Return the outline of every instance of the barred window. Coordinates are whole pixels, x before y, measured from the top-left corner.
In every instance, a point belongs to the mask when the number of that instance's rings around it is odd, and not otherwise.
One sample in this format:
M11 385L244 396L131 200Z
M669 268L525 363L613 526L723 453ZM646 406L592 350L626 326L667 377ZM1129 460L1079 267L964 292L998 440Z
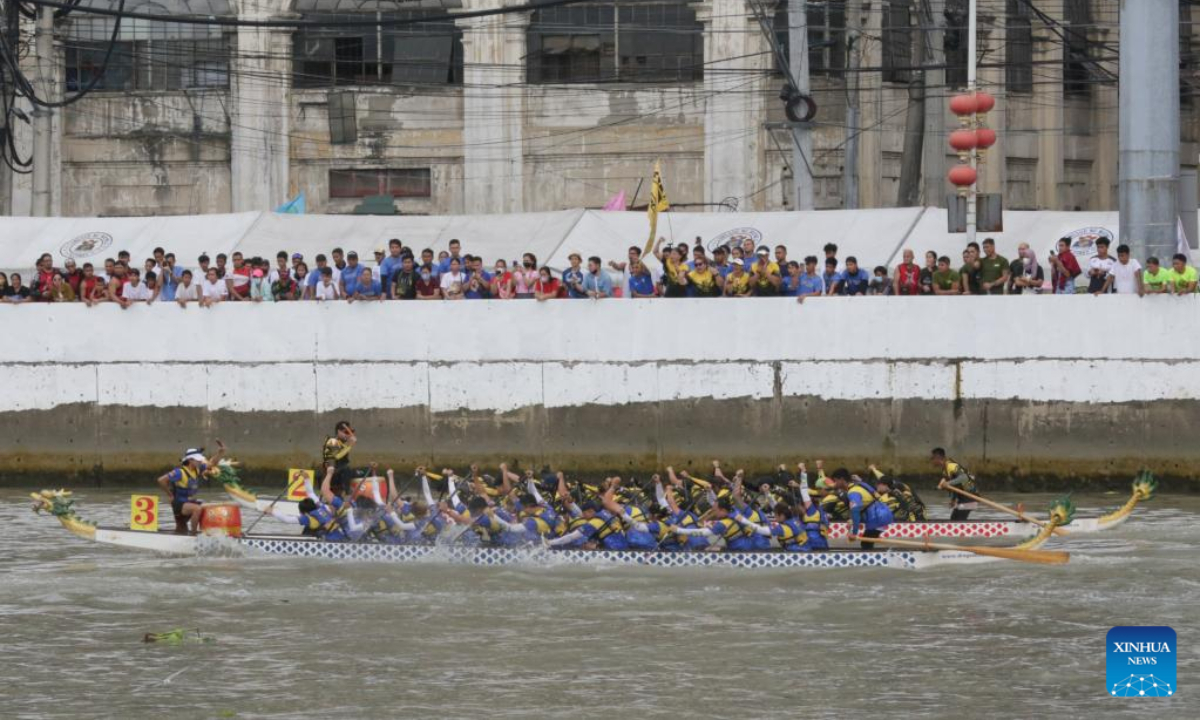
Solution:
M453 21L443 20L391 26L381 24L387 20L412 20L444 13L419 10L387 13L373 12L378 25L351 27L307 27L296 30L293 40L293 82L296 87L339 87L359 85L432 85L461 84L463 69L462 33ZM304 20L345 20L363 16L326 13L305 13Z
M1066 41L1063 75L1063 93L1069 96L1088 96L1091 90L1090 45L1088 38L1088 26L1091 21L1088 0L1065 0L1063 5L1065 24L1064 33Z
M697 81L703 78L703 30L691 6L678 2L632 4L632 6L597 4L562 6L534 11L527 35L527 61L528 81L534 83L657 82Z
M886 10L883 32L883 81L905 83L911 81L912 45L911 10L909 0L889 0Z
M1006 35L1006 65L1005 69L1007 90L1011 93L1030 93L1033 89L1032 35L1032 24L1030 6L1023 0L1007 0Z
M361 198L378 195L386 195L395 198L431 198L431 172L429 168L406 168L404 169L338 169L329 171L329 198Z
M235 34L214 26L183 24L143 20L124 20L104 73L95 86L96 90L175 90L195 88L227 88L229 84L229 65L235 43ZM67 90L74 91L86 86L100 73L112 34L114 18L90 16L70 19L64 34L65 80Z
M842 76L845 64L845 0L835 0L821 1L813 0L807 3L807 35L810 75ZM776 40L784 52L784 56L790 59L790 41L787 0L780 0L774 18L774 29Z
M1179 40L1180 64L1179 68L1180 88L1180 102L1182 107L1192 107L1198 79L1197 70L1198 66L1194 43L1192 39L1192 4L1198 0L1181 0L1179 11L1180 15Z
M943 48L946 66L945 75L946 85L951 88L960 88L967 85L968 41L968 0L946 0L946 5L944 10L945 30L943 37Z

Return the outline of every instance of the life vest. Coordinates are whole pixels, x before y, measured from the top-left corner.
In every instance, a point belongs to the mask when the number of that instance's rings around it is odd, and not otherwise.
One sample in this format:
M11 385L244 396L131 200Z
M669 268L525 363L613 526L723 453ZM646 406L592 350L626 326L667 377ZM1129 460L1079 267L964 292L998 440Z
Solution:
M631 548L641 550L653 550L658 548L659 543L659 539L647 530L640 530L633 528L627 528L625 533L628 544ZM631 506L627 511L631 520L636 523L646 523L646 517L643 511L635 506Z
M770 549L770 538L756 533L751 527L738 525L743 535L749 540L752 548L763 550ZM767 521L758 509L749 505L741 513L743 517L753 523L760 525L767 525Z
M849 511L848 504L845 497L841 494L836 492L826 492L819 503L829 519L837 521L849 519Z
M173 503L179 505L193 501L199 491L200 473L193 470L185 464L176 468L179 477L171 482Z
M860 517L866 529L871 530L881 529L891 523L894 519L891 511L884 502L877 502L878 498L872 489L862 482L855 482L847 489L847 498L851 499L856 497L860 499L861 513Z
M820 505L813 503L803 513L803 526L808 537L808 545L810 549L828 549L829 520L824 510Z
M898 511L894 510L894 514L898 520L910 522L925 522L926 509L924 504L912 489L904 483L896 482L893 489L892 496L896 498L899 506Z
M790 551L801 551L806 549L807 534L803 526L795 520L790 518L776 523L772 526L772 534L776 539L783 550Z
M349 453L342 454L346 448L346 444L339 438L335 436L332 436L327 438L323 447L323 461L327 464L333 464L335 468L341 468L350 465Z
M720 525L722 529L720 536L725 540L727 550L734 551L746 551L753 550L754 546L751 540L747 537L739 523L731 516L725 519L717 521Z
M674 543L679 546L694 549L704 549L708 544L707 539L703 536L696 536L680 534L674 535ZM669 523L677 527L695 527L697 524L697 519L695 514L689 511L681 509L669 519Z
M589 541L601 544L605 549L616 550L628 549L628 545L625 535L619 531L619 522L614 516L603 517L597 515L589 519L577 518L576 523L572 525L571 530L583 528L587 525L595 529Z
M966 477L965 481L955 486L960 489L973 494L978 494L978 488L974 478L969 472L966 467L951 459L947 459L943 472L943 479L948 482L955 480L961 477ZM951 497L964 502L969 500L961 495L952 491L946 491L950 493Z
M320 502L315 509L303 515L306 519L304 534L311 535L327 540L338 541L347 539L339 524L337 515L329 506Z
M556 514L551 510L547 508L543 508L540 512L526 511L524 519L524 523L529 530L540 536L549 537L554 536L558 521Z

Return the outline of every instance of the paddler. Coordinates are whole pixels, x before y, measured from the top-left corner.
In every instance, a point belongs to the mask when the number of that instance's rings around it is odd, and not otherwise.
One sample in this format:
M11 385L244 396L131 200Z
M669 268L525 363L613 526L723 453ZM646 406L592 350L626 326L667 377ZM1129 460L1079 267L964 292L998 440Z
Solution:
M868 468L875 479L876 492L887 504L897 522L926 522L926 509L924 503L913 489L903 482L885 474L872 464Z
M665 509L662 521L668 526L687 528L699 526L698 516L690 509L694 503L689 502L688 507L681 507L676 500L674 488L664 488L660 475L656 474L652 478L655 490L656 501L660 508ZM668 539L660 543L660 550L704 550L708 544L707 540L703 537L675 534Z
M631 503L623 504L616 499L616 493L622 482L619 477L613 477L606 481L608 487L600 499L606 511L618 518L626 526L625 534L629 548L637 550L654 550L659 547L659 543L667 537L665 525L649 519L643 509Z
M691 537L701 537L707 539L708 543L705 550L714 551L721 549L717 541L724 540L726 550L741 552L754 550L754 543L734 518L735 508L727 490L721 490L722 497L717 497L710 510L714 519L708 526L688 527L671 526L670 532Z
M312 497L307 497L299 502L300 516L276 514L274 504L265 509L264 513L286 522L296 520L302 527L302 535L333 542L345 541L347 538L340 525L335 511L328 505L320 500Z
M735 516L735 519L743 529L769 541L773 537L782 550L794 552L810 551L814 548L807 546L808 534L795 511L786 502L780 501L774 507L774 519L769 525L753 522L744 516Z
M564 509L571 518L567 525L565 535L548 541L547 546L588 549L627 550L629 546L625 535L622 531L622 522L614 515L603 509L599 501L589 500L577 504L566 489L565 482L560 483L559 496Z
M176 524L175 534L198 533L202 501L197 498L201 478L209 467L216 467L227 449L221 440L216 439L218 450L210 460L203 455L203 448L189 448L183 455L179 465L156 480L158 484L166 494L171 504Z
M848 539L852 542L862 537L862 549L867 550L875 549L868 539L880 537L883 531L893 520L893 515L884 502L880 501L873 489L857 476L853 476L844 468L837 468L832 476L835 486L845 494L851 517L848 532Z
M946 452L943 448L938 447L933 449L931 453L931 463L942 472L938 487L943 490L949 485L973 494L978 494L978 488L974 478L965 467L956 461L947 457ZM949 505L952 511L950 519L952 522L967 521L971 512L978 508L978 503L963 496L951 490L946 490L950 494Z

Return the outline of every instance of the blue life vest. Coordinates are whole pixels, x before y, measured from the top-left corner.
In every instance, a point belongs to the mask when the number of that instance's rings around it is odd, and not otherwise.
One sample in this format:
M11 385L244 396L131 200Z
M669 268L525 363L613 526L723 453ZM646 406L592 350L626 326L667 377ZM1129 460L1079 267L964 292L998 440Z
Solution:
M770 549L770 537L763 536L755 533L753 529L749 527L743 527L739 525L743 533L750 541L752 549L759 550L765 550ZM768 523L759 510L752 506L748 505L745 509L741 511L742 517L758 525L765 525Z
M348 539L339 525L334 513L330 507L323 503L319 503L315 509L302 515L304 522L306 534L312 534L319 538L330 541L343 541Z
M186 465L181 465L173 470L170 475L172 494L172 500L174 504L181 504L193 501L199 492L200 480L200 473L192 470Z
M809 550L825 550L829 548L827 537L829 522L823 507L816 503L812 503L808 510L804 511L803 520L803 525L808 537L806 545Z
M701 550L706 548L709 543L706 537L697 535L675 535L674 544L678 549ZM677 527L695 527L697 523L697 518L695 514L689 511L681 509L669 518L668 522ZM664 542L664 548L668 544Z
M771 528L772 534L777 540L781 548L786 551L807 551L807 534L801 523L791 518L775 523Z
M716 526L720 528L719 532L713 534L719 534L726 542L726 549L730 551L744 552L755 549L751 538L747 537L738 522L731 517L717 521Z
M877 502L875 494L869 487L862 483L856 482L847 489L847 496L852 500L856 497L860 499L860 519L868 531L881 529L892 523L894 519L892 512L884 502Z

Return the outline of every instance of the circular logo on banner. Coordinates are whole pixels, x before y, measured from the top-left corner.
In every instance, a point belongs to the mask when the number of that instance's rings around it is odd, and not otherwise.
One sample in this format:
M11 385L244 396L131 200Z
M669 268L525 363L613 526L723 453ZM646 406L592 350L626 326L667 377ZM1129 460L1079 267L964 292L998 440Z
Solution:
M1112 242L1115 235L1105 227L1085 227L1062 236L1071 240L1071 250L1082 265L1097 254L1096 243L1099 239L1104 238ZM1054 246L1057 247L1057 238Z
M60 254L65 258L78 259L90 257L101 253L112 244L113 238L110 234L102 232L89 232L76 237L63 244L60 248Z
M762 233L754 228L744 227L727 231L716 236L709 241L707 247L710 252L721 246L731 249L735 246L740 246L745 239L751 239L757 247L762 241Z

